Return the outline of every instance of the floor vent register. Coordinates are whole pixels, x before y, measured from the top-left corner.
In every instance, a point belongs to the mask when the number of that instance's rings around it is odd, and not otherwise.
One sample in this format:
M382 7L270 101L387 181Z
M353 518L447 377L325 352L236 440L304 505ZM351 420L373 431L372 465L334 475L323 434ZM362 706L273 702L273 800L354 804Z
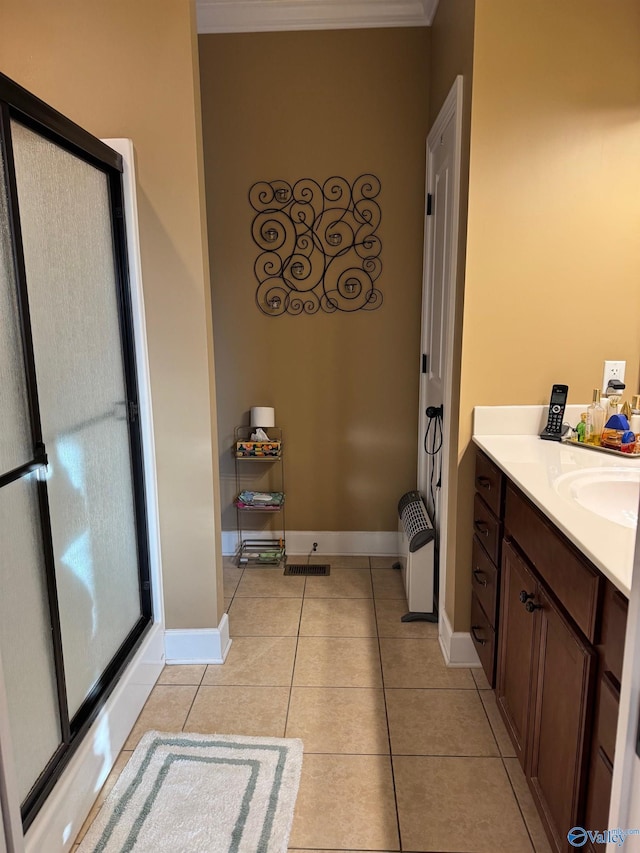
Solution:
M303 564L289 564L285 566L284 575L307 576L328 576L330 573L330 564L317 564L313 565Z

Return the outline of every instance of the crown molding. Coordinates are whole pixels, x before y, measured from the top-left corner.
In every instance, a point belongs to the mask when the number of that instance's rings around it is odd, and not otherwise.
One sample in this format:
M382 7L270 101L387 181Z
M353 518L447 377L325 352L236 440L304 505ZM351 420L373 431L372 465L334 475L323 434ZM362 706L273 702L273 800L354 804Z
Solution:
M439 0L360 0L356 3L349 0L196 0L198 33L217 33L356 28L431 26Z

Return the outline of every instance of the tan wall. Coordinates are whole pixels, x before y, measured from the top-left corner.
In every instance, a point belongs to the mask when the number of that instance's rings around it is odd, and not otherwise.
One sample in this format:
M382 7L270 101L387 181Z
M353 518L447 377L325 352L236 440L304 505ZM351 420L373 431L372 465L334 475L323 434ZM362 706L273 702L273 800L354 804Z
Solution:
M212 451L217 436L212 436L211 399L213 392L207 324L207 245L201 217L202 176L197 78L194 63L195 40L192 2L185 0L112 0L108 3L88 3L83 0L3 0L0 36L1 71L99 137L132 137L137 153L139 222L156 440L164 591L167 628L203 628L216 626L224 599L217 593L216 556L219 548L219 524L216 520L217 456Z
M554 380L569 384L569 403L588 401L591 389L600 384L604 358L627 359L627 389L637 392L640 355L640 192L640 5L634 0L607 3L600 0L541 0L534 4L520 0L476 0L469 212L460 414L459 530L472 530L467 498L472 490L471 414L474 405L546 403ZM468 626L470 553L471 535L459 536L454 628L464 631Z
M251 405L273 405L286 442L287 526L299 530L395 530L398 496L415 486L425 150L428 121L429 30L425 29L203 35L199 39L217 379L224 529L235 528L233 468L230 453L234 425L242 423ZM383 183L380 198L383 273L378 282L385 298L380 310L279 318L265 317L256 307L253 265L258 251L251 238L252 211L248 203L248 188L257 180L313 178L321 182L335 174L352 180L365 171L375 173Z
M460 195L456 296L456 315L453 347L454 357L452 367L453 384L451 399L451 416L444 421L449 431L449 465L450 477L446 496L448 515L447 530L445 608L449 617L454 613L455 605L456 574L455 570L458 539L457 506L458 502L458 431L459 385L465 274L471 120L475 0L440 0L432 26L430 85L430 127L434 122L458 74L463 75L463 105Z

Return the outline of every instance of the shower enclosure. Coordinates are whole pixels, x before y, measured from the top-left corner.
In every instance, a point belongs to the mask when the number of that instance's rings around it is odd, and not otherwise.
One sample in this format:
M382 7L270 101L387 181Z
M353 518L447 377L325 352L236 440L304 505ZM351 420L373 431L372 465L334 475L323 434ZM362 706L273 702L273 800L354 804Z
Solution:
M138 646L152 619L142 454L124 227L120 155L0 74L0 653L23 822L28 827Z

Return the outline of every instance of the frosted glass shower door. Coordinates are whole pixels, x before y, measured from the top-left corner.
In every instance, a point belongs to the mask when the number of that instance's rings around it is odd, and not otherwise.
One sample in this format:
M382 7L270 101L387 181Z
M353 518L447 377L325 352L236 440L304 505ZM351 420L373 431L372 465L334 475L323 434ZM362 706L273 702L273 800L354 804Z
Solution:
M36 492L35 473L27 474L0 488L0 647L8 705L8 721L17 761L16 772L19 792L24 798L60 745L62 740L55 670L51 641L52 629L42 549L40 512ZM8 220L7 197L2 154L0 150L0 318L2 325L0 340L0 475L27 468L34 456L29 419L27 387Z
M108 174L15 120L11 122L11 131L43 440L48 456L47 481L69 716L71 720L87 697L91 695L110 662L139 621L142 615L127 396Z

